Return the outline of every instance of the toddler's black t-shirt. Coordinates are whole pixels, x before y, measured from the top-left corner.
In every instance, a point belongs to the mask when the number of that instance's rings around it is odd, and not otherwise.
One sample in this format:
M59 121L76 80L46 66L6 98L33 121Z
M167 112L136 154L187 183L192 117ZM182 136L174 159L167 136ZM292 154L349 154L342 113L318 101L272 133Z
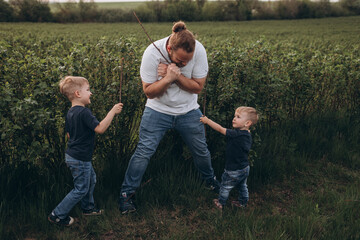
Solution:
M226 129L226 138L227 142L226 149L226 158L225 169L231 171L243 169L249 165L248 158L249 151L251 147L252 143L252 139L251 135L247 130L231 129Z

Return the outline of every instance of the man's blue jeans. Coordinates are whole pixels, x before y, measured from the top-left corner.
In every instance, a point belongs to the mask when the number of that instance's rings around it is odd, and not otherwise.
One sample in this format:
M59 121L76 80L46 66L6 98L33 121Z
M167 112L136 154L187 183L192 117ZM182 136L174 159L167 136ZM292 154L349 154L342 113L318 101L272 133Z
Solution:
M219 195L219 199L220 204L225 205L227 200L230 192L235 186L239 192L238 199L241 205L246 206L247 203L249 198L248 190L246 182L249 175L250 168L248 165L246 168L239 170L233 171L229 171L225 170L222 176L222 180Z
M65 197L58 205L53 211L60 219L64 219L75 205L81 200L81 208L84 210L89 210L94 208L94 201L93 194L96 182L96 175L91 162L86 162L78 160L73 158L67 154L65 154L65 161L67 165L71 171L73 177L74 187Z
M214 172L211 163L211 158L210 153L207 147L205 135L204 126L200 121L202 114L199 109L190 111L187 114L176 116L160 113L150 108L146 107L143 114L140 126L139 141L136 149L130 160L122 186L121 192L132 193L139 187L144 173L151 157L155 152L159 143L168 129L174 129L178 131L189 148L193 157L195 165L201 174L203 179L206 180L214 177Z

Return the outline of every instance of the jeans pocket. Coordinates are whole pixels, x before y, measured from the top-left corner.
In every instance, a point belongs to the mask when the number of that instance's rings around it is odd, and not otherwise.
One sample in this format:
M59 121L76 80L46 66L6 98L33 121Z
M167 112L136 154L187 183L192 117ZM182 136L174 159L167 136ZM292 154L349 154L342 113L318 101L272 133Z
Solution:
M67 157L65 161L65 162L67 166L70 170L73 177L74 178L78 177L81 173L83 170L83 163L79 160L73 159L75 158Z

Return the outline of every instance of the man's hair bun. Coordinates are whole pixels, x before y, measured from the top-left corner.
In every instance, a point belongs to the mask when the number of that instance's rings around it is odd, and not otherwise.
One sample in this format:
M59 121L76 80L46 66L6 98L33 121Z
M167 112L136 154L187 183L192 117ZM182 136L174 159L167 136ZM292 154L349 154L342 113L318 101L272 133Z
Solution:
M182 30L186 30L186 26L184 22L180 21L175 23L174 24L172 30L174 33L181 32Z

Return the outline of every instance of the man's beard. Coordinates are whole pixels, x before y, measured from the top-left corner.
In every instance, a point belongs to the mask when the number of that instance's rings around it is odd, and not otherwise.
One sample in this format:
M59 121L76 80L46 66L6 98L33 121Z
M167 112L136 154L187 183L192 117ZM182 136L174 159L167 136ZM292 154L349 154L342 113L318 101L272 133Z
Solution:
M180 62L181 63L177 63L172 60L172 54L168 53L169 58L172 64L173 62L177 67L181 68L185 66L186 65L184 65Z

